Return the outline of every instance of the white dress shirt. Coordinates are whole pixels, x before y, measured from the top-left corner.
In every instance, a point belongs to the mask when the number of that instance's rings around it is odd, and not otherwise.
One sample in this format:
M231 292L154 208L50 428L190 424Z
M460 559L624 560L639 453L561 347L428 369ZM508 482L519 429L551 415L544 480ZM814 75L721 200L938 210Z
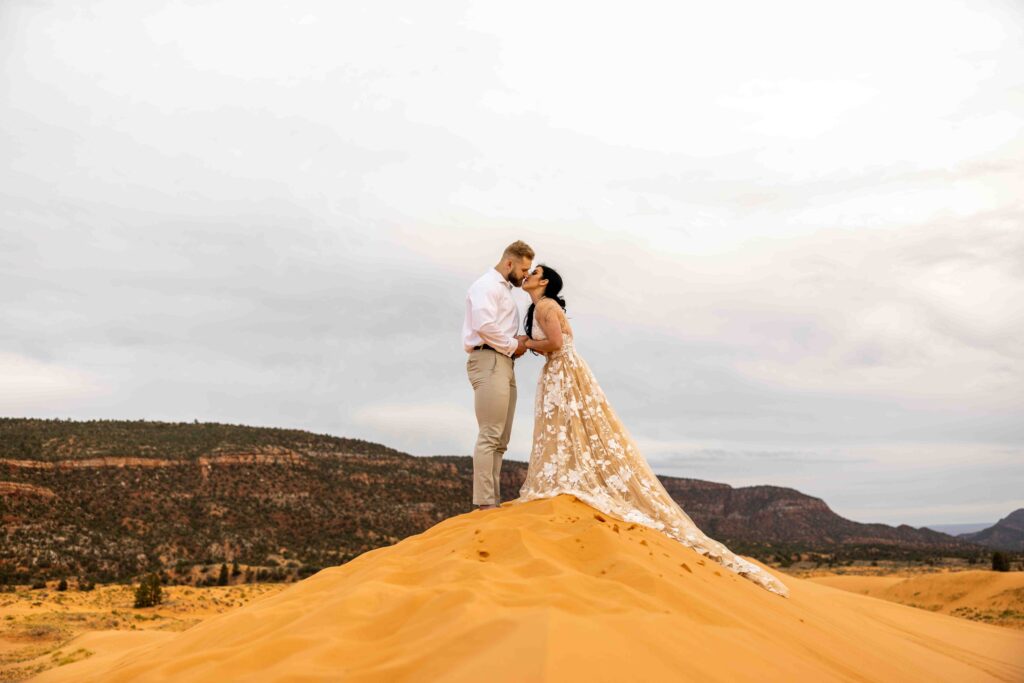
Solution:
M513 286L496 269L492 268L474 282L469 288L466 298L466 310L463 328L463 340L466 353L471 352L475 346L486 344L511 358L518 346L516 335L519 329L519 311L511 292Z

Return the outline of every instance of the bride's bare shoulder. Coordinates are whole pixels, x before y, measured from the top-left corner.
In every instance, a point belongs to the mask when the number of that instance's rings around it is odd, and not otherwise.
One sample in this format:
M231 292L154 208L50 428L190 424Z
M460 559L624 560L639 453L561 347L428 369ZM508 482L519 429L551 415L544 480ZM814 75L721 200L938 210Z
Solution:
M557 321L561 329L565 332L571 333L571 327L569 326L567 317L564 310L554 299L543 299L536 306L537 314L541 319Z
M555 308L561 308L555 300L548 298L544 298L536 303L536 310L549 310Z
M561 306L555 301L551 299L544 299L536 304L536 309L537 313L545 318L552 315L560 316L562 312Z

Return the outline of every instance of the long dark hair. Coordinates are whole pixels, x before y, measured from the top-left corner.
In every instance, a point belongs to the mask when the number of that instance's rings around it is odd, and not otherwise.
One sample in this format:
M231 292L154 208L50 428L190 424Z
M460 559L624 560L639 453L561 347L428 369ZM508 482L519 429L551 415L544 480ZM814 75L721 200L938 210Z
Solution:
M561 276L553 269L540 263L538 267L542 269L544 279L548 281L543 295L554 300L565 310L566 306L565 300L559 296L563 286L563 282ZM531 303L526 315L525 332L528 337L532 337L532 333L534 318L535 304Z

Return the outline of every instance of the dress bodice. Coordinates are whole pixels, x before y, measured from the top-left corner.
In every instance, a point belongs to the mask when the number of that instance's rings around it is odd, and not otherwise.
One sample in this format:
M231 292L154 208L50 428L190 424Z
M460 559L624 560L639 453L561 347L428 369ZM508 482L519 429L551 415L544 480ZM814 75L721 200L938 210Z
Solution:
M560 322L563 338L563 347L572 345L573 335L566 322L563 313ZM535 340L540 341L548 339L548 338L541 325L534 319L530 337Z
M573 339L572 334L568 332L563 327L562 336L562 348L558 350L543 354L549 361L555 358L563 357L570 350L574 351ZM548 338L541 326L535 323L531 332L531 338L537 341L542 341Z

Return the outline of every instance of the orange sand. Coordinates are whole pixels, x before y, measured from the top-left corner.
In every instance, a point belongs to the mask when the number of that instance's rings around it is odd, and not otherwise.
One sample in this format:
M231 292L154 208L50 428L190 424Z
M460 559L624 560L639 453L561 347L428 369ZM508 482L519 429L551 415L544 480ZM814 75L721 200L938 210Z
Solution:
M114 683L132 681L487 681L491 683L533 681L886 681L1024 681L1024 633L911 608L780 575L792 591L789 599L772 594L657 532L610 519L568 496L453 517L392 547L372 551L343 566L329 568L285 590L153 642L128 643L120 657L102 654L46 672L33 680Z
M133 609L135 587L115 584L100 585L87 592L71 589L61 592L52 589L34 590L19 587L12 592L0 591L0 681L23 680L32 674L103 652L122 654L128 647L146 641L137 631L183 631L206 618L232 610L258 599L288 589L292 584L273 583L251 584L243 583L230 586L197 587L182 585L163 586L163 603L153 608ZM88 638L76 638L87 634Z
M820 584L943 613L974 618L985 618L995 623L1024 629L1024 572L995 572L987 570L930 573L909 577L841 576L817 576L809 580Z
M869 595L873 597L880 597L885 590L893 586L906 581L909 577L896 575L890 576L862 575L829 575L814 575L807 580L824 585L864 595Z

